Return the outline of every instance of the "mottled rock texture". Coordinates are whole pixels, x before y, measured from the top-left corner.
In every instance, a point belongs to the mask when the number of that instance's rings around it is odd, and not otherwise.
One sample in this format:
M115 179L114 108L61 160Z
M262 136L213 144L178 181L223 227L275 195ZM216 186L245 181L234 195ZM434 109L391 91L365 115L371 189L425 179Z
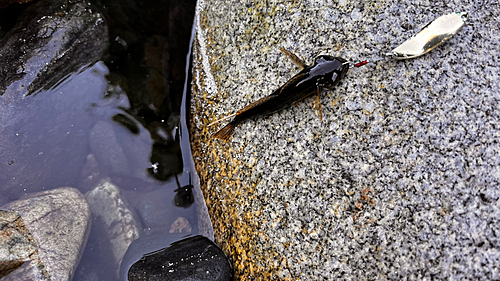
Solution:
M198 2L194 51L192 111L192 138L193 154L214 227L216 241L232 260L238 280L383 280L464 279L491 280L500 278L500 147L499 143L500 95L499 85L500 61L498 57L500 5L492 0L481 6L468 1L441 2L421 1L377 1L373 2L331 1L256 1L223 2L215 0ZM318 53L340 56L353 61L378 58L403 42L430 21L443 14L474 10L466 25L454 38L422 57L405 61L396 61L385 57L377 63L351 70L339 87L322 91L323 121L315 115L311 99L269 117L251 120L236 128L233 138L227 143L210 138L217 128L207 126L213 121L228 115L269 94L300 70L278 50L282 46L310 63Z
M15 211L6 211L0 210L0 278L5 281L10 280L50 280L50 277L40 259L38 252L38 247L30 232L26 227L20 214Z
M20 213L26 227L32 235L38 247L38 252L41 262L50 276L50 280L71 280L75 270L78 265L87 241L90 230L90 212L89 207L85 198L77 189L69 187L62 187L56 189L29 194L16 201L11 202L3 206L2 209L13 210Z
M85 196L90 206L93 216L100 218L104 229L111 244L111 249L115 260L116 268L118 268L130 244L140 236L140 224L136 215L131 209L122 195L119 187L115 185L107 179L102 179L95 188L85 194Z

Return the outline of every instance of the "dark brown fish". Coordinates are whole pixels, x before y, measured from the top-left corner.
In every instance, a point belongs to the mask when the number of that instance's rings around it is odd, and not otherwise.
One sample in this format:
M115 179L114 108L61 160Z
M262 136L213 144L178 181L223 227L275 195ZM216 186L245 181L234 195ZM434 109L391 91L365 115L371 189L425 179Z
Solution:
M332 88L338 84L350 68L348 61L342 58L325 55L321 55L315 58L313 65L309 66L304 63L295 55L289 51L281 48L281 51L285 54L296 64L303 69L281 87L276 90L269 96L262 98L229 116L219 120L211 124L212 125L228 118L235 117L232 121L213 135L213 138L228 140L237 125L248 119L260 116L269 115L286 108L310 96L316 94L315 105L317 111L319 111L319 117L321 120L320 90L323 88Z

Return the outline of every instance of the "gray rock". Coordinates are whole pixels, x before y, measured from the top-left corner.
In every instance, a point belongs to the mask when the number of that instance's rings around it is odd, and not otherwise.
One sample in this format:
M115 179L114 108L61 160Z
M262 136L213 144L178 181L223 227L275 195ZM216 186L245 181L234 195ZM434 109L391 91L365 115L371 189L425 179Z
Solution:
M6 211L0 210L0 278L5 277L3 280L50 280L50 277L40 259L37 245L31 234L27 229L19 213L14 211Z
M79 185L79 190L84 193L93 189L102 179L106 178L106 175L101 170L97 162L96 158L92 153L87 156L87 161L81 173L82 178Z
M234 262L237 278L244 280L260 279L321 280L417 280L448 279L500 280L500 200L500 126L500 89L499 85L500 61L497 57L500 40L498 26L500 6L488 1L478 8L474 2L459 0L452 4L433 1L311 1L306 3L289 1L247 1L229 2L215 1L198 1L196 40L194 44L192 122L193 156L214 226L216 241ZM250 120L237 128L233 137L227 144L210 138L217 128L207 127L214 120L226 116L271 93L300 70L278 50L283 47L292 51L309 63L320 53L343 57L353 61L376 58L401 44L428 22L445 13L474 11L463 29L449 41L424 56L412 60L396 61L386 58L377 63L350 70L340 85L334 89L321 91L323 121L319 120L310 104L311 99L269 117Z
M89 142L93 153L96 157L101 166L107 168L109 172L123 175L127 175L130 171L127 159L115 135L112 124L102 121L98 121L96 125L91 129L89 136Z
M111 248L117 269L118 269L125 254L130 244L140 236L140 226L135 213L128 207L128 203L122 196L120 189L107 179L103 179L95 188L85 194L91 209L93 216L100 216L103 225L102 229L106 232L111 244Z
M20 213L27 228L32 235L38 246L38 252L41 262L50 276L50 280L71 280L75 270L78 265L87 241L90 228L90 212L88 204L84 197L77 189L69 187L61 187L61 188L30 194L25 196L19 200L11 202L1 208L16 211Z

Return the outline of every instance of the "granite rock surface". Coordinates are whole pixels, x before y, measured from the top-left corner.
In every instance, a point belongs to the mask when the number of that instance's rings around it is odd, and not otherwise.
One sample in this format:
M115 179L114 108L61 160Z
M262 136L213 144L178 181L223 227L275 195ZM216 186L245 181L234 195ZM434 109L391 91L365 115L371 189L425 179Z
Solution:
M500 5L492 0L483 5L459 0L452 2L410 1L351 2L347 1L254 1L226 2L214 1L198 1L193 70L193 89L191 106L193 155L215 231L215 241L231 259L238 280L408 280L452 279L496 280L500 278L500 147L499 143L500 95L499 84L500 62L498 58ZM379 62L350 70L343 82L334 89L322 91L323 121L315 115L311 99L271 116L248 121L237 127L231 140L226 143L210 138L217 129L208 124L270 94L300 70L279 51L280 46L290 50L310 64L319 53L339 56L352 61L381 58ZM438 16L461 11L472 12L468 22L455 37L426 55L412 60L396 61L383 56Z

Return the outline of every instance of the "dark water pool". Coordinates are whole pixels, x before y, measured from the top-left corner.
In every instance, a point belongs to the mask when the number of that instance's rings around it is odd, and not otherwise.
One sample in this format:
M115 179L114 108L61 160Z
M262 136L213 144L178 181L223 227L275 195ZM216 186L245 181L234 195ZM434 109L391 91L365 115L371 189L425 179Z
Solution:
M82 258L73 280L118 280L121 274L123 280L129 266L143 254L162 248L184 237L200 234L213 238L211 226L192 162L186 121L187 71L195 1L120 1L116 0L88 1L54 1L42 0L24 5L16 5L0 10L0 158L0 206L31 193L66 186L76 187L84 194L91 192L96 186L105 182L116 186L125 205L138 226L137 238L120 255L123 262L117 261L115 245L110 240L108 228L102 215L93 214L91 232ZM77 14L76 20L70 17Z

